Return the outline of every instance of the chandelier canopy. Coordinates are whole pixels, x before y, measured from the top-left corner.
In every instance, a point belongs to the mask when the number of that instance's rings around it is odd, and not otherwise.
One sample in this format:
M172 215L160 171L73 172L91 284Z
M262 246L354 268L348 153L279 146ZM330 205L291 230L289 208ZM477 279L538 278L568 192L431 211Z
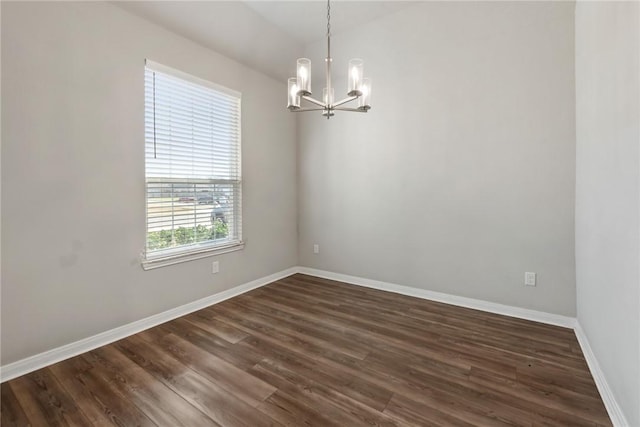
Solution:
M288 79L288 109L293 112L322 111L322 115L328 119L334 115L334 111L366 112L370 109L371 91L371 79L363 77L363 61L359 59L351 59L348 64L347 98L334 102L334 89L331 83L331 66L332 62L331 51L330 0L327 0L327 55L325 62L326 85L323 89L322 101L313 98L311 88L311 61L306 58L297 59L297 76ZM301 108L301 98L316 106ZM342 105L357 100L357 108L342 107Z

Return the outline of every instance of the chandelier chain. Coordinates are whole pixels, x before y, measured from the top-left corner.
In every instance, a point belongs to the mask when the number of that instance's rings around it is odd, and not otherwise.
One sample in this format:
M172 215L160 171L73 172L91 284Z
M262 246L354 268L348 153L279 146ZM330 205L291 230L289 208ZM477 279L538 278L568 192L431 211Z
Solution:
M330 34L330 0L328 0L327 3L327 35L329 38Z
M330 0L327 0L327 61L330 61L330 56L331 58L330 51L330 38L331 34L330 15Z

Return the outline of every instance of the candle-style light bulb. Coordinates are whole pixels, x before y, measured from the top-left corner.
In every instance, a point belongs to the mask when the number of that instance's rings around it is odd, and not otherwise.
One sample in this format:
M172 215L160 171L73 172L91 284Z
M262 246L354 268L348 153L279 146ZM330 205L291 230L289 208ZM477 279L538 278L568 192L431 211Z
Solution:
M326 87L323 90L323 101L325 105L325 109L323 111L322 115L328 118L334 116L334 111L332 106L334 101L335 88L334 90L333 86L329 92Z
M335 91L333 87L332 87L330 92L328 92L326 87L324 88L323 89L323 101L325 105L332 105L334 101L334 97Z
M311 64L309 59L305 58L301 58L297 60L297 75L298 95L302 96L306 96L311 95Z
M363 61L360 59L352 59L349 61L348 72L348 96L360 96L363 77Z
M361 90L362 94L358 99L358 109L365 111L369 110L371 107L371 95L372 83L370 78L364 78L363 81Z
M288 78L288 104L287 108L291 110L300 109L300 97L298 94L298 86L296 77Z

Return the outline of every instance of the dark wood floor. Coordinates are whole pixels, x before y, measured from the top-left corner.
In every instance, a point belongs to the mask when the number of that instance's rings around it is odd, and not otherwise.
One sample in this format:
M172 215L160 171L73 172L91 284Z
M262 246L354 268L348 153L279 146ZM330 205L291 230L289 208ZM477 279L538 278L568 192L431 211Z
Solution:
M520 320L301 275L295 275L243 295L1 385L1 426L88 425L237 426L290 425L348 426L371 425L468 425L481 426L506 425L611 425L602 402L572 330Z

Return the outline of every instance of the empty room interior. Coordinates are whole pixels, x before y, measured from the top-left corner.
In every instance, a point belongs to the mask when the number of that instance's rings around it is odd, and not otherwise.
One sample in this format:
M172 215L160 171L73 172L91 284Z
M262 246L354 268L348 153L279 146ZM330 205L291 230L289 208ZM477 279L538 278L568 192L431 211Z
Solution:
M551 426L640 426L640 1L251 1L1 2L1 257L0 378L2 426Z

